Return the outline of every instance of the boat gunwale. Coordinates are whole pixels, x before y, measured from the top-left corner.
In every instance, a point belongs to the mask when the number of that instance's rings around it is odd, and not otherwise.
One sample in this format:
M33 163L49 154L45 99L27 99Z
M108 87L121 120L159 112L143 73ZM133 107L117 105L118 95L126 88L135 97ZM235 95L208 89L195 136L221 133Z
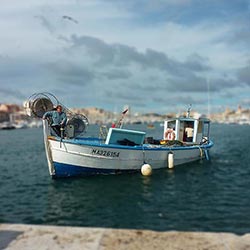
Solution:
M102 143L100 142L103 141L98 138L89 137L91 138L66 139L63 139L55 137L49 137L48 139L53 141L57 141L57 142L82 146L95 147L114 149L129 150L134 150L155 151L167 151L184 150L205 149L211 148L214 144L213 141L209 140L208 143L201 144L183 145L184 146L176 145L170 146L162 145L146 144L131 146L122 145L114 144L108 144ZM95 141L95 143L91 143L90 141Z

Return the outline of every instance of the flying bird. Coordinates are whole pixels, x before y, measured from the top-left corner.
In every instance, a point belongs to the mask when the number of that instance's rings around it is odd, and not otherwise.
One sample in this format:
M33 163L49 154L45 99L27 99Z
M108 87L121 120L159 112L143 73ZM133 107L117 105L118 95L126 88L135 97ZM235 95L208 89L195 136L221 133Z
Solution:
M64 15L64 16L61 17L64 19L66 19L71 21L77 24L78 24L78 21L73 18L69 16Z

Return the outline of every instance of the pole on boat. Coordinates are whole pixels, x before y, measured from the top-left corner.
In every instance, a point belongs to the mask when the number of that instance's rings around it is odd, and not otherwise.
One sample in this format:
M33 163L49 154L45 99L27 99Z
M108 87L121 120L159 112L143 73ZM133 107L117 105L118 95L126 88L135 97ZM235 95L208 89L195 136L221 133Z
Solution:
M210 160L209 152L206 148L204 151L206 160L210 161L208 160Z
M168 168L170 169L174 168L174 153L173 152L169 152L168 157Z
M128 111L128 108L123 111L121 116L117 124L115 124L115 127L121 128L122 126L122 122L125 116Z
M188 119L190 117L191 107L192 109L192 104L189 104L189 105L186 116Z
M60 141L60 147L61 149L62 140L64 136L64 129L61 125L60 130L60 138L61 136Z

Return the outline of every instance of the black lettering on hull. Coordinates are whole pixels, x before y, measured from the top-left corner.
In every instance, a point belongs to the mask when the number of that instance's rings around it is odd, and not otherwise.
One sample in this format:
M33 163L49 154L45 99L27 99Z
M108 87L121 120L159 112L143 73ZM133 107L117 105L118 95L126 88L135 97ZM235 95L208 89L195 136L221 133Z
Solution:
M92 149L92 155L96 155L108 157L112 157L114 158L119 157L120 152L108 151L106 150Z

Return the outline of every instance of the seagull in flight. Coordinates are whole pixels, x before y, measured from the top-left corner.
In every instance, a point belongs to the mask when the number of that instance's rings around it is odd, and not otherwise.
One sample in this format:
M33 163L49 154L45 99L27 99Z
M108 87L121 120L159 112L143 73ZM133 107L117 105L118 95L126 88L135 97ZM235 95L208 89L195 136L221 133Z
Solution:
M64 16L61 17L64 19L66 19L71 21L77 24L78 24L78 21L73 18L69 16L64 15Z

